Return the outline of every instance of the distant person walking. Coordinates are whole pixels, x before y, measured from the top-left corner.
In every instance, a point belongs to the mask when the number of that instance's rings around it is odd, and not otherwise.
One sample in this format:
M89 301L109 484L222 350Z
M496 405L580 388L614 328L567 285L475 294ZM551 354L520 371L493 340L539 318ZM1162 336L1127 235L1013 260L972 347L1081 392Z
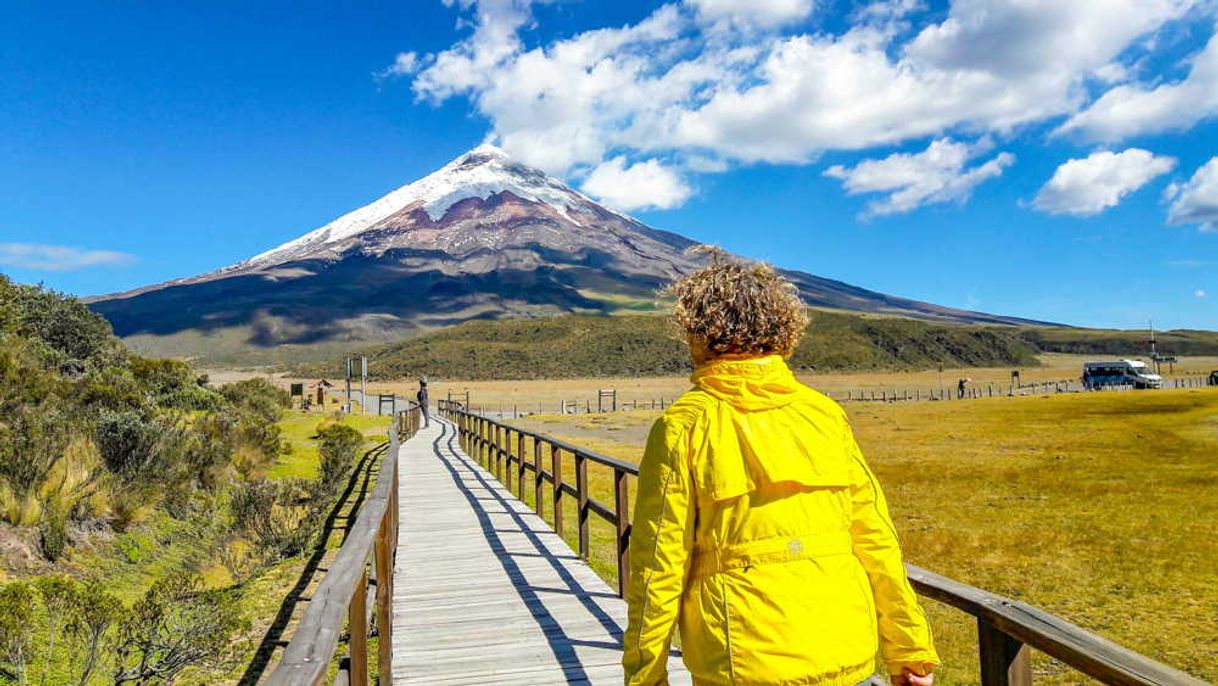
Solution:
M624 637L623 666L627 686L664 684L673 631L679 626L683 659L697 684L854 686L870 678L878 646L894 684L930 686L938 659L927 620L907 579L885 498L855 441L845 413L834 401L798 382L786 364L808 324L806 309L791 286L769 266L717 262L673 285L675 319L684 331L694 364L693 388L676 401L653 425L641 464L631 540L627 630Z
M416 394L416 399L420 407L420 410L424 421L423 428L429 427L429 400L426 377L419 380L419 389Z
M962 399L965 397L966 389L967 384L968 380L964 378L960 378L958 382L958 398Z

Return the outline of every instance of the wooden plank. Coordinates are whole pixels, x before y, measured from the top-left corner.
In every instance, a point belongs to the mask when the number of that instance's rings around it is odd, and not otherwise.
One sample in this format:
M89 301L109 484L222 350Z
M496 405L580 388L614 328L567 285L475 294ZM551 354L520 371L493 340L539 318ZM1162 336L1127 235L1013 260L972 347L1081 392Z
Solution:
M513 494L521 486L519 465L512 492L490 473L499 465L483 467L459 449L451 423L440 419L405 444L401 452L400 523L393 595L393 684L621 684L621 639L626 623L626 604L548 524ZM670 659L671 684L691 683L678 655ZM534 464L539 464L545 447L534 449ZM523 458L522 447L517 437L515 451ZM511 438L503 437L501 445L511 446Z

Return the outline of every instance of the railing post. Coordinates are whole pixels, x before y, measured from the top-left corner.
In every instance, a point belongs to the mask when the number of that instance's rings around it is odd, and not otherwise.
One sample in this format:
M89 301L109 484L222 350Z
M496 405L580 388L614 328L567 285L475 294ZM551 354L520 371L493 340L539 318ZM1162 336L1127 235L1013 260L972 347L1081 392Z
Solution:
M391 534L390 525L396 527L396 508L387 510L382 521L382 528L376 537L374 548L374 562L376 566L376 618L378 630L378 662L379 684L392 684L392 617L393 555L396 547L389 544L396 536ZM391 503L397 498L391 498Z
M535 469L534 493L536 513L544 520L543 497L544 483L543 474L541 441L534 436L533 443L533 462Z
M626 472L615 468L614 472L615 486L615 521L617 537L618 587L619 597L625 597L627 592L629 573L629 541L630 531L628 497L627 478Z
M517 448L518 462L517 481L518 499L523 502L525 498L525 477L526 473L525 454L525 434L521 431L517 431Z
M984 619L978 618L978 627L981 682L983 686L1031 686L1030 649L1024 644L1004 633Z
M499 474L499 480L504 483L509 494L511 493L512 473L511 428L503 428L501 432L497 427L496 440L497 446L500 457L506 462L505 469L506 473Z
M350 666L349 681L350 686L368 686L368 671L367 636L368 636L366 599L368 582L368 573L366 567L361 575L348 609L348 617L350 637L349 644L349 662Z
M590 511L588 503L589 495L587 481L587 466L585 457L579 452L574 453L575 460L577 500L578 504L578 529L579 551L581 557L588 560L589 554L589 517Z
M504 479L503 470L502 431L502 427L495 423L493 430L493 446L495 461L496 478L502 483Z
M562 461L558 445L550 444L550 450L553 479L553 509L554 529L561 539L563 533L563 494Z

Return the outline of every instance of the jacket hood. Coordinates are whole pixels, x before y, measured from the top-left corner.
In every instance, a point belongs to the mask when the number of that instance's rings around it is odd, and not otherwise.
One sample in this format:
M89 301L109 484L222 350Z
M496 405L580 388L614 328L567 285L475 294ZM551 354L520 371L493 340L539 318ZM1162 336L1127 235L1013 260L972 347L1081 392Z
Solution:
M774 409L787 405L796 399L805 388L795 378L782 357L777 354L759 357L744 357L730 356L720 357L698 366L690 378L691 382L698 388L742 411L750 412Z
M697 368L691 378L697 389L719 401L711 405L700 428L692 438L696 455L693 464L695 482L714 500L718 501L743 495L768 485L785 482L810 487L844 485L848 457L842 447L842 416L835 403L798 382L780 355L745 358L718 358Z

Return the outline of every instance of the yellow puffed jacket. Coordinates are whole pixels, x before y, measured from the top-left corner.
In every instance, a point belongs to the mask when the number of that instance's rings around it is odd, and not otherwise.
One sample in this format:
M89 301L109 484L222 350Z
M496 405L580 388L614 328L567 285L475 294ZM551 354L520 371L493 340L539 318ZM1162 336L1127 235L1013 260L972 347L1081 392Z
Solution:
M878 641L889 674L900 674L905 667L924 675L938 663L928 624L905 575L897 540L880 487L861 455L843 410L829 398L799 383L780 356L718 359L698 367L691 378L695 385L655 422L642 460L630 543L629 626L624 638L625 681L628 686L666 684L666 660L675 626L680 626L683 659L697 684L804 684L854 686L873 674Z

